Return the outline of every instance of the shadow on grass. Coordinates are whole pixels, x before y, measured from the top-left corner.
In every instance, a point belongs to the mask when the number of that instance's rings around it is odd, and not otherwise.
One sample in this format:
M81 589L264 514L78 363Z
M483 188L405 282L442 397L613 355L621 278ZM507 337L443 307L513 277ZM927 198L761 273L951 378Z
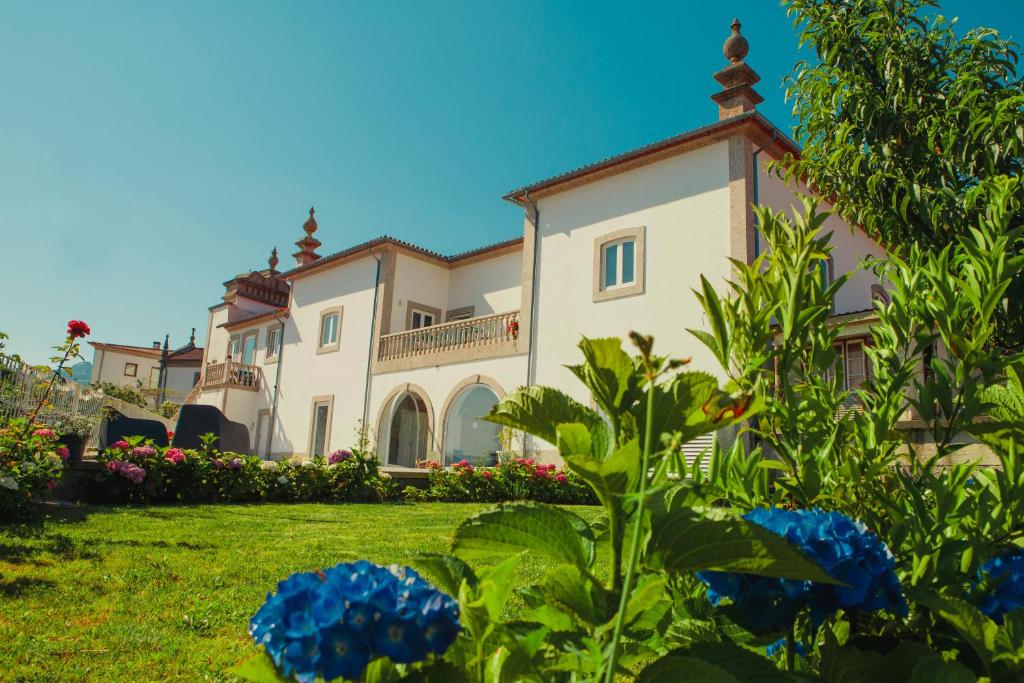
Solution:
M56 584L51 580L28 577L19 577L11 579L5 579L0 576L0 596L11 598L21 597L26 594L39 591L49 590L55 588Z
M95 542L101 545L106 545L130 547L150 547L182 549L195 551L212 549L218 546L211 543L196 543L185 541L165 541L161 540L147 541L141 541L132 539L116 540L103 539Z

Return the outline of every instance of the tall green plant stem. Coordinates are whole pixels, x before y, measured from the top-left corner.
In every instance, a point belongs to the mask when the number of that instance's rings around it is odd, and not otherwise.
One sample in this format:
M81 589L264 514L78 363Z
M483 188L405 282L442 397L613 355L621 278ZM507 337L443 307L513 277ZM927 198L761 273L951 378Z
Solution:
M624 624L625 616L639 554L640 540L648 477L649 459L651 448L653 428L654 396L655 375L653 368L648 368L648 387L645 419L644 444L641 462L641 473L628 563L627 564L610 648L610 653L604 678L605 683L613 683L617 659L619 642Z
M62 359L55 370L51 379L47 386L43 395L33 411L28 418L24 429L18 441L23 441L32 429L33 422L47 401L52 391L53 385L59 377L64 365L68 359L74 346L74 338L69 337L66 350Z

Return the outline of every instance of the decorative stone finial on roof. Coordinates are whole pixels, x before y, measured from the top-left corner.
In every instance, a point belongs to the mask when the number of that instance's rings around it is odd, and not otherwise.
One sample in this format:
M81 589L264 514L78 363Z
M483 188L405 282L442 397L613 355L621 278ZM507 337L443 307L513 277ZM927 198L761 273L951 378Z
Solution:
M748 42L740 33L741 24L738 19L734 19L731 25L732 33L723 44L723 54L730 61L729 65L714 74L714 78L723 86L723 90L710 96L719 106L720 121L742 113L754 110L759 103L763 102L763 98L751 87L760 80L760 76L743 61L750 50Z
M192 327L194 328L191 328L191 332L189 344L193 346L194 346L195 342L195 336L196 328Z
M276 271L276 268L279 262L277 250L275 246L272 250L271 254L268 260L268 264L271 271Z
M723 45L723 54L730 62L735 63L743 61L749 51L749 45L746 39L740 34L741 24L735 17L731 25L732 35L726 39Z
M318 226L314 216L315 212L315 208L311 207L309 210L309 217L303 226L304 231L309 235L311 235L317 230Z
M309 217L303 225L303 229L306 235L294 243L299 247L299 251L293 254L298 266L302 266L317 260L321 257L315 250L322 245L320 241L313 237L313 233L318 229L318 224L314 216L315 210L312 206L309 211Z

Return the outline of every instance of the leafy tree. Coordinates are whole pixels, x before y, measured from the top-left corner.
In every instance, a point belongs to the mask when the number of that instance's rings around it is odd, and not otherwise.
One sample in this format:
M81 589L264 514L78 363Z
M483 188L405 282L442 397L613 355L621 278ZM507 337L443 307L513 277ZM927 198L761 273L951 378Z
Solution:
M937 250L969 234L990 201L996 179L1020 175L1024 145L1024 82L1017 76L1018 46L987 27L956 34L954 21L938 15L936 0L786 0L787 8L799 33L800 45L814 50L817 60L798 63L786 86L798 121L796 132L805 149L801 159L788 157L783 164L789 177L800 177L833 202L835 210L851 223L859 224L898 254L914 243ZM1024 346L1024 279L1018 277L1011 286L998 318L997 342L1011 349ZM1012 252L1020 255L1024 247L1018 238ZM1024 187L1016 187L1016 200L1024 200Z

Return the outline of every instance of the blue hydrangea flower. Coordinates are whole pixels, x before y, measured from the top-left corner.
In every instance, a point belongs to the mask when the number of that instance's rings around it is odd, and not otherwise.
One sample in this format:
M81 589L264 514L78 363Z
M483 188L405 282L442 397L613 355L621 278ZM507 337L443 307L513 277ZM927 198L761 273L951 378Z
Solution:
M319 674L324 680L357 678L374 657L385 656L400 664L425 660L430 653L442 655L455 640L460 630L457 601L428 584L415 570L395 565L383 567L364 561L343 563L321 572L297 573L280 582L276 594L270 594L250 622L250 633L258 645L262 645L282 675L301 681L313 681Z
M785 650L786 646L786 638L781 638L767 645L765 650L768 657L772 657L776 654ZM794 650L795 654L802 657L806 657L808 650L804 643L797 641L794 644Z
M816 510L789 511L777 508L758 508L746 514L744 518L790 541L821 566L827 574L847 585L841 586L736 573L705 571L696 574L708 587L708 598L716 607L726 598L733 603L741 621L756 632L787 629L799 611L806 606L810 608L813 621L819 623L839 609L864 612L885 611L904 616L908 610L894 569L895 562L888 548L861 523L839 513Z
M1002 624L1005 613L1024 607L1024 550L1017 551L990 559L979 568L975 590L979 595L979 610L997 622Z

